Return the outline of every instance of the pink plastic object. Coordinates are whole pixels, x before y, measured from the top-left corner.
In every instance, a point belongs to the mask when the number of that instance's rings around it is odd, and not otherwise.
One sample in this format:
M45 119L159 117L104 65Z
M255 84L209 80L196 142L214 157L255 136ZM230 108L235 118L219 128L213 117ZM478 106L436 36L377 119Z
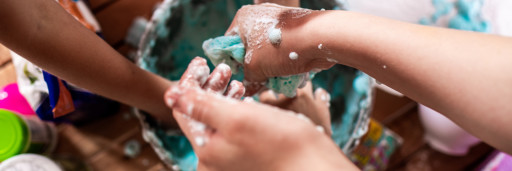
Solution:
M421 121L425 129L425 139L429 144L432 148L445 154L456 156L462 156L467 154L470 148L480 142L480 140L464 130L443 115L427 107L420 104L418 108Z
M17 83L13 83L3 87L0 91L0 109L5 109L24 115L34 115L35 113L33 109L30 106L26 99L20 94Z

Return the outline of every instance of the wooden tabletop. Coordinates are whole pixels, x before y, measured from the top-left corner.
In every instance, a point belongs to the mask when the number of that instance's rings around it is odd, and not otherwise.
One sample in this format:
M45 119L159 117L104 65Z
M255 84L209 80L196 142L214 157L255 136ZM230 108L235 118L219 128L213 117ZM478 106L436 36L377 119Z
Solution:
M136 170L165 170L164 166L149 145L142 140L140 124L130 111L130 107L123 106L117 114L103 118L83 126L75 126L67 124L58 124L59 139L55 155L69 155L74 156L86 162L95 170L106 170L110 171L121 170L125 171ZM483 143L472 148L468 155L461 157L456 157L445 155L434 150L425 143L423 139L424 132L418 116L416 103L408 98L394 96L377 89L372 117L404 138L404 144L392 156L387 170L472 170L492 152L493 148ZM155 6L161 0L90 0L90 6L103 30L105 41L122 54L127 55L135 49L123 41L125 35L134 18L138 16L149 18ZM14 70L8 51L0 45L0 87L16 81ZM124 146L127 141L138 141L141 145L141 153L133 158L125 157L124 152Z

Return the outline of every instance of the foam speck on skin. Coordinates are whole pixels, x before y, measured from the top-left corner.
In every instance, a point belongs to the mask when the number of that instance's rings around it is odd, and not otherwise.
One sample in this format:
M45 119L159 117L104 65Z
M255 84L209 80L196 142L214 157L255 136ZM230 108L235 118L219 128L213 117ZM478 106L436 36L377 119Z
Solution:
M296 115L298 118L304 121L308 122L312 122L308 117L301 113L300 113Z
M385 69L388 67L385 65L383 65L382 68Z
M188 103L187 109L187 113L185 114L191 115L194 107L194 105L195 104L191 103L189 105Z
M323 9L322 7L320 11L325 11L324 7Z
M252 52L252 50L248 50L244 58L244 62L247 64L250 64L252 57L253 50Z
M299 57L298 54L296 52L292 52L289 54L289 58L293 60L299 59L297 58Z
M188 74L187 77L197 78L198 81L199 79L200 85L203 85L206 81L208 77L210 71L208 66L206 65L201 65L197 63L200 61L194 60L193 59L191 66L193 67L189 67L189 73L186 74Z
M206 125L203 123L190 118L190 120L188 124L189 127L191 132L196 133L204 133L206 129Z
M166 98L166 104L170 107L172 107L174 105L175 101L174 99L170 98Z
M194 140L197 146L201 147L205 145L206 141L204 137L202 136L197 136L193 138L195 139Z
M320 133L325 133L325 131L323 127L319 125L315 127L317 131L322 132Z
M244 98L243 102L246 102L251 103L255 102L254 98L250 97L245 97L247 98Z
M227 95L227 97L231 97L232 98L235 94L236 93L240 90L240 86L234 82L230 83L230 85L231 89L229 91Z
M212 78L209 80L211 85L216 84L220 81L221 75L220 73L214 73L212 77Z
M328 62L337 63L338 63L338 61L332 58L326 57L328 58L326 58Z
M275 26L273 27L271 27L268 32L269 39L271 43L275 45L279 45L281 41L281 29L275 28Z
M319 44L318 47L319 50L322 50L323 44Z
M314 68L310 71L314 73L318 73L322 71L322 70L318 68Z

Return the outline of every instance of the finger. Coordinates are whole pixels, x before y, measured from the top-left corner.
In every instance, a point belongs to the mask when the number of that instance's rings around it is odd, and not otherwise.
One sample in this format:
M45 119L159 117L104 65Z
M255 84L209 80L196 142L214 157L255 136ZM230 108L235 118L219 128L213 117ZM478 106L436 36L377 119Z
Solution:
M175 119L180 127L182 131L189 140L190 141L193 148L196 152L200 151L202 147L206 145L209 139L209 137L206 132L206 125L190 118L189 116L182 113L178 111L174 110L173 115Z
M226 91L224 95L228 97L236 99L240 99L245 93L245 89L244 85L240 82L235 80L233 80L230 84Z
M214 70L210 75L207 80L204 86L203 87L205 90L210 91L217 93L221 93L225 91L230 79L232 74L229 66L223 63L220 63Z
M212 94L196 88L192 88L180 86L172 86L166 95L166 102L173 102L168 104L168 106L178 111L183 113L200 122L204 123L214 129L216 129L226 123L222 121L228 120L230 115L226 113L236 113L237 105L241 104L235 100L219 95ZM230 112L226 112L226 109L230 109Z
M299 88L298 91L298 93L304 93L312 97L313 97L313 90L312 86L313 88L311 81L307 81L305 86L303 88Z
M276 106L281 108L285 108L285 107L290 105L293 100L293 98L289 98L281 94L276 94L273 90L269 90L261 93L259 97L260 97L260 102L266 104L273 105L271 106Z
M325 105L328 107L330 107L330 102L331 98L329 93L325 90L321 88L317 88L314 93L315 101L316 101Z
M188 66L187 70L185 72L182 76L179 82L180 85L192 87L202 87L205 83L208 77L210 71L208 66L207 65L207 61L203 58L199 57L195 57L190 63Z
M243 80L243 84L246 90L244 97L245 96L252 96L256 94L265 90L266 88L266 82L253 82L245 80Z
M325 105L325 109L320 107L318 114L320 118L320 126L321 124L324 128L325 133L330 136L332 133L331 127L330 110L329 111L330 103L330 94L325 90L321 88L317 88L314 93L315 101L315 103L317 103L320 105Z

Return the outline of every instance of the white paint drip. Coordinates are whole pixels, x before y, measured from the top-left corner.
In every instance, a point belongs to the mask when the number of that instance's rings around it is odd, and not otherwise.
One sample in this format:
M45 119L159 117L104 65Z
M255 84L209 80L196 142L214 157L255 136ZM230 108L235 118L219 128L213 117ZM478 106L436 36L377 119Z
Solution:
M292 52L289 54L289 58L292 60L294 60L298 59L299 56L298 55L296 52Z

